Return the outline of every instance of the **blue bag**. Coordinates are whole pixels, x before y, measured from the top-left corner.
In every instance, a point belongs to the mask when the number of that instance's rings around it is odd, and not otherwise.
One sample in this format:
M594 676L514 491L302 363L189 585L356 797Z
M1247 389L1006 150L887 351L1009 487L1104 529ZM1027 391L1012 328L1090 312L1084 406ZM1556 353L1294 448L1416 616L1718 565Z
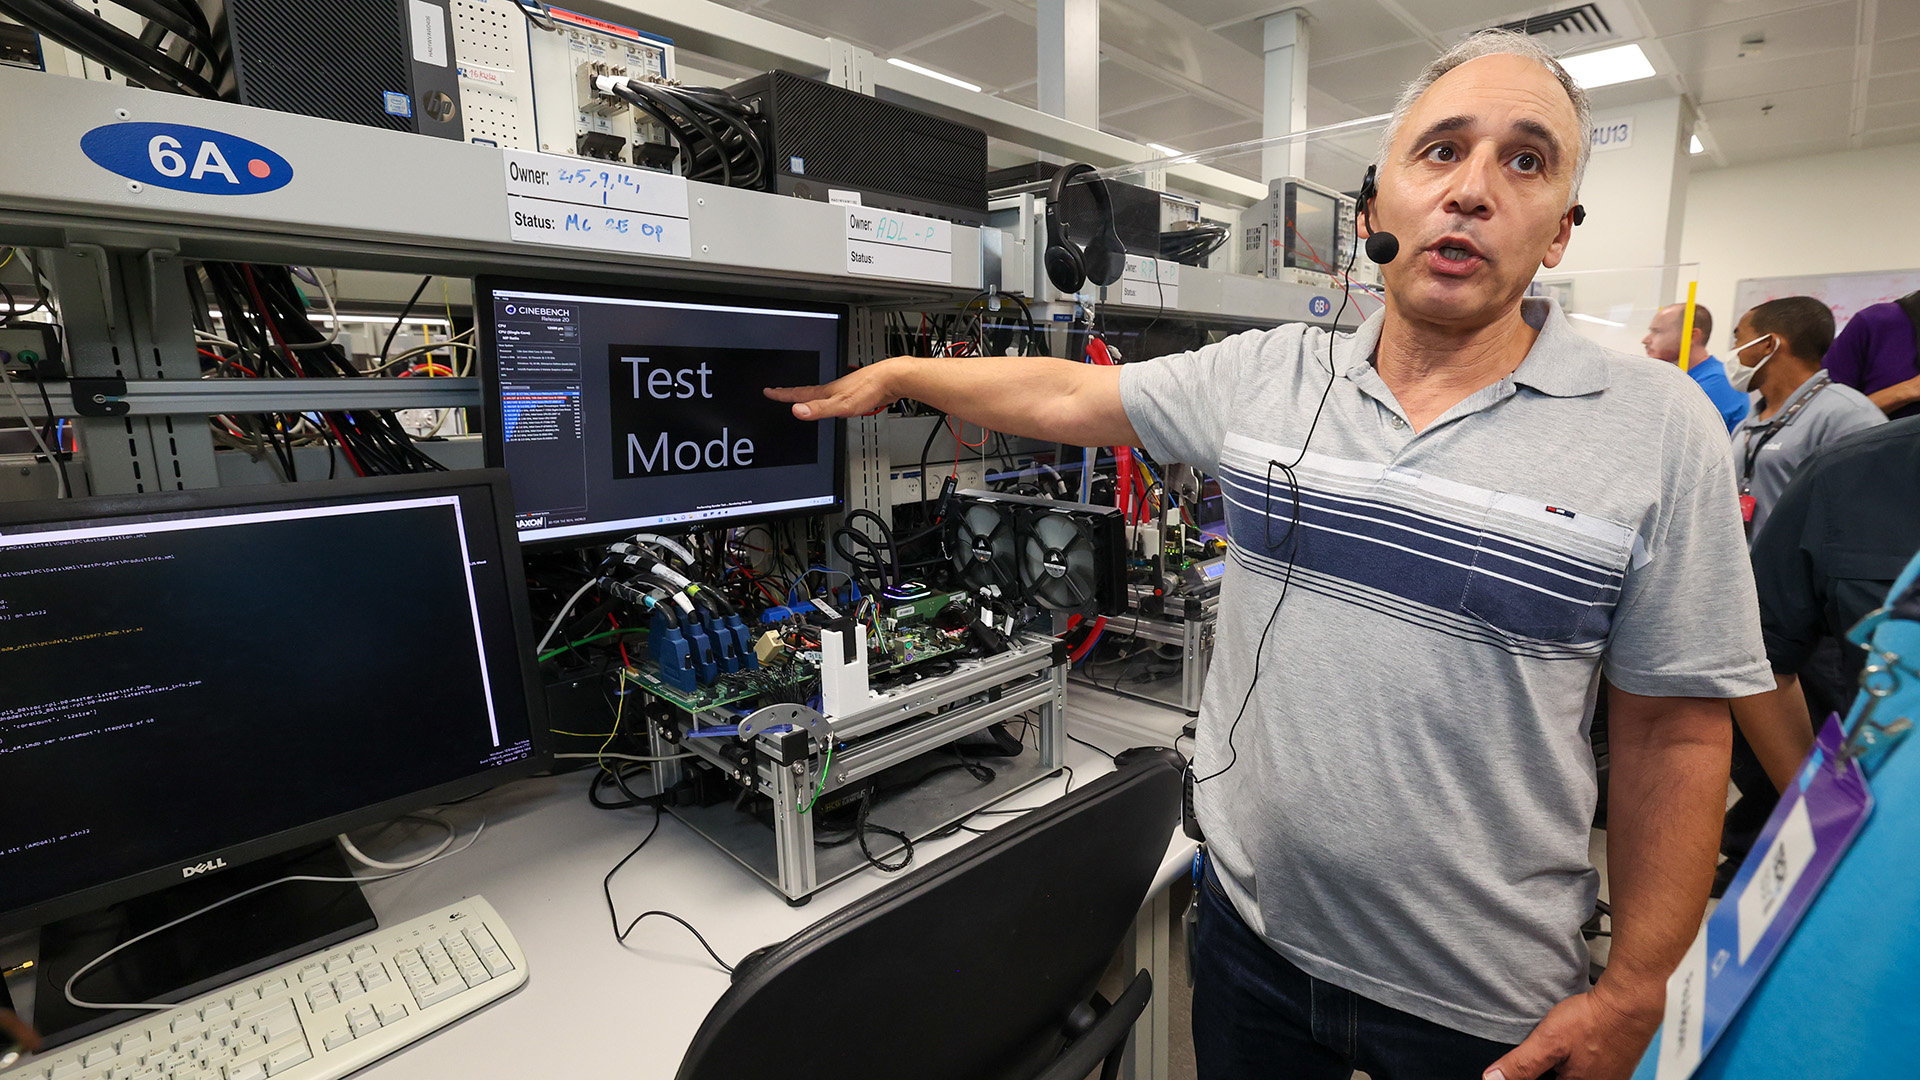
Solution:
M1917 555L1895 583L1886 605L1848 633L1853 642L1870 650L1863 688L1845 721L1849 747L1858 747L1874 803L1871 815L1790 938L1720 1038L1692 1074L1696 1080L1813 1080L1920 1076L1920 748L1904 747L1920 714L1920 559ZM1657 1039L1635 1074L1635 1080L1653 1080L1660 1043Z

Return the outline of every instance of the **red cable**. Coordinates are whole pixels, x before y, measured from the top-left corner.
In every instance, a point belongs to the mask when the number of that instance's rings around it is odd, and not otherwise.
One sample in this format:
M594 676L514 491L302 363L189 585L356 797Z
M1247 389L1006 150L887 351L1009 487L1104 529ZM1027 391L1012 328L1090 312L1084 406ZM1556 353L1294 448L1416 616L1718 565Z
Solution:
M1076 649L1070 653L1070 664L1078 663L1091 649L1102 633L1108 621L1107 617L1103 615L1096 619L1085 641Z
M277 345L281 348L299 378L307 377L293 352L286 344L265 304L254 278L250 265L242 264L244 274L258 311ZM320 413L357 476L366 477L367 473L348 444L338 426L330 414Z

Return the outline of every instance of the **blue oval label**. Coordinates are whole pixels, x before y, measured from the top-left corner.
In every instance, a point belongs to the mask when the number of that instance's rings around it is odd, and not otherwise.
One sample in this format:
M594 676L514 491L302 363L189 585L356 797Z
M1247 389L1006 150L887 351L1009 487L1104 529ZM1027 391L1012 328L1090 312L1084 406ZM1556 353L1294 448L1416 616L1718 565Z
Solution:
M212 195L250 195L276 190L291 182L294 170L286 159L262 145L232 134L186 125L149 122L130 122L102 126L86 132L81 139L81 149L95 164L131 180L175 190Z
M1316 295L1309 300L1309 309L1312 316L1317 317L1325 317L1331 311L1332 307L1330 299L1324 296Z

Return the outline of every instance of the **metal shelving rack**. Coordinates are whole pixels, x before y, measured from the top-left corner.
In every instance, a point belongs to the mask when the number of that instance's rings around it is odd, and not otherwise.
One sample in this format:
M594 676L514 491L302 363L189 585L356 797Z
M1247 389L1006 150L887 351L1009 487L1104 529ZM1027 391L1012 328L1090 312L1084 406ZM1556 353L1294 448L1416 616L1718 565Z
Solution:
M947 305L979 291L986 280L981 230L954 226L950 284L934 284L848 275L842 207L695 182L687 186L691 258L672 258L520 242L511 238L504 160L501 150L103 83L0 68L0 99L34 103L0 117L0 242L33 249L60 296L70 373L77 379L125 380L102 400L96 383L76 403L63 387L53 394L55 411L75 418L93 492L105 494L216 486L222 477L202 415L292 409L458 407L480 404L476 380L275 381L201 380L182 273L183 260L227 260L467 276L491 271L585 279L671 282L677 288L719 290L733 284L866 306ZM279 153L294 170L290 183L253 195L207 195L142 184L99 167L81 151L83 133L103 126L141 122L191 125L248 139Z

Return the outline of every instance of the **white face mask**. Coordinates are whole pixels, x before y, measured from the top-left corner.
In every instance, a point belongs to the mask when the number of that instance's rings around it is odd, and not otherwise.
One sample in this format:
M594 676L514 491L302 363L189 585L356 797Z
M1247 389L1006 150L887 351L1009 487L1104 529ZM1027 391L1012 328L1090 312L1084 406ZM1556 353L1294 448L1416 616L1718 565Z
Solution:
M1750 392L1749 388L1758 370L1774 356L1778 348L1777 342L1760 361L1750 366L1746 365L1741 359L1741 355L1744 350L1773 335L1769 334L1751 339L1744 343L1736 345L1729 351L1735 362L1727 371L1728 380L1740 392Z

